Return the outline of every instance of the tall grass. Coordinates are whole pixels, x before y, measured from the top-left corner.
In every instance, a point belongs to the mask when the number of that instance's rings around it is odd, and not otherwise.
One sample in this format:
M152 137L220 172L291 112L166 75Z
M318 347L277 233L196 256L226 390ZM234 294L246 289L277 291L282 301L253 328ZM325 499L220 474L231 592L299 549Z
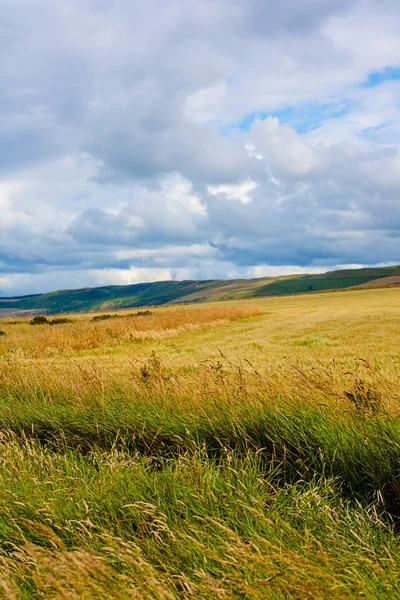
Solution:
M224 452L223 460L211 460L202 450L157 460L115 447L106 452L97 448L85 455L75 450L46 448L37 442L24 440L10 434L1 441L2 473L0 483L0 504L1 578L5 597L38 598L56 597L77 598L178 598L304 598L397 597L399 590L400 553L395 531L374 505L364 506L344 495L339 481L328 476L277 484L276 470L266 471L264 461L253 453Z

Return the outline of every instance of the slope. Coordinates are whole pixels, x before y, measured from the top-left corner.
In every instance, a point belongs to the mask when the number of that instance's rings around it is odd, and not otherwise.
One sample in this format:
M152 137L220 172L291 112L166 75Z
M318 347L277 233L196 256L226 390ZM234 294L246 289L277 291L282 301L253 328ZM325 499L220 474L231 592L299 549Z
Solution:
M379 285L379 280L385 285L398 282L400 274L400 266L342 270L310 275L295 275L280 277L269 277L256 279L180 281L167 281L119 286L106 286L95 288L85 288L73 290L62 290L48 293L9 298L0 298L0 315L4 316L41 313L52 314L88 311L100 311L183 302L191 302L214 301L315 292L361 286L365 287Z

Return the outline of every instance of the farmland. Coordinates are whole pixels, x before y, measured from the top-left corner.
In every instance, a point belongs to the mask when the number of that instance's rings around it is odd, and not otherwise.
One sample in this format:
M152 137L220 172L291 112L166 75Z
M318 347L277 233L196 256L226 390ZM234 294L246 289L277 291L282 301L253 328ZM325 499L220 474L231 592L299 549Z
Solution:
M400 596L400 422L400 290L393 288L359 290L278 297L254 297L223 302L68 315L69 320L31 325L31 317L5 316L0 322L0 508L0 595L6 598L222 598L302 598L392 598Z

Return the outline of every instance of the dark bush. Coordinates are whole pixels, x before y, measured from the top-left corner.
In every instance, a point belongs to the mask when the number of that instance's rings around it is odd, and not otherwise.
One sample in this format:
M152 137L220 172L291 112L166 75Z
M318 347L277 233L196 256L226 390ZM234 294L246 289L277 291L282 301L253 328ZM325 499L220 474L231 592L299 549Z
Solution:
M32 318L29 324L34 325L49 324L47 317L39 315Z
M71 319L67 318L59 317L61 318L54 318L50 321L50 325L64 324L73 322Z
M90 320L95 321L101 321L110 319L121 318L135 317L144 316L144 317L153 315L153 312L149 310L142 310L144 311L139 311L135 313L125 314L107 314L97 315L95 316Z
M95 316L90 320L95 321L101 321L120 317L120 315L114 314L113 315L109 314L104 314L102 315L97 315Z
M0 330L0 338L2 336L6 336L6 333L4 331Z

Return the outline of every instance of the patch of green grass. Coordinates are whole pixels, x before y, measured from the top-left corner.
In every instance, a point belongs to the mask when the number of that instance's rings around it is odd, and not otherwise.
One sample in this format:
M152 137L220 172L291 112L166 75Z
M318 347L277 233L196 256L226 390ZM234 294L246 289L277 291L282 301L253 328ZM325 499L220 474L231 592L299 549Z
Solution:
M263 351L264 349L264 347L260 344L256 342L252 342L248 344L248 348L259 351Z
M387 277L397 272L397 267L372 268L344 270L329 272L321 274L296 276L278 279L258 288L254 292L253 296L266 296L275 295L296 294L341 289L357 286L382 277Z
M313 339L298 340L294 340L296 341L292 342L292 345L296 347L311 347L319 343L319 339L315 339L311 338Z
M121 598L311 598L393 598L399 594L400 548L390 522L372 506L363 506L350 497L340 481L334 476L310 476L306 482L300 476L296 482L278 485L280 464L267 466L263 457L249 448L242 452L223 448L218 458L211 459L202 447L173 456L144 455L116 443L106 451L96 446L86 453L68 448L66 441L59 439L57 449L10 434L3 434L0 451L3 468L0 475L0 551L2 559L1 584L14 587L19 598L49 598L62 591L62 597Z
M325 407L316 408L296 406L285 408L254 408L247 406L230 408L223 402L213 402L191 411L163 406L162 400L153 407L141 402L110 401L100 407L73 408L62 399L54 399L52 404L44 403L29 406L27 398L22 397L4 400L1 407L0 428L14 434L20 439L33 439L54 450L75 449L86 455L94 450L109 452L115 448L155 460L178 460L180 456L202 450L206 459L221 461L228 451L240 457L252 451L263 464L267 472L273 472L278 485L292 484L300 479L306 481L326 476L335 477L343 494L369 504L379 495L389 513L400 516L400 465L398 458L400 451L400 427L398 420L371 409L366 398L362 403L359 396L355 412L341 416Z
M99 598L158 598L346 598L394 598L400 594L400 545L396 536L400 515L400 427L399 420L369 406L368 388L360 384L354 389L355 409L346 413L333 408L284 403L232 403L217 397L192 406L174 405L169 398L152 394L146 399L111 398L90 397L79 407L61 395L32 399L30 392L2 387L0 413L0 588L19 598L84 597Z

